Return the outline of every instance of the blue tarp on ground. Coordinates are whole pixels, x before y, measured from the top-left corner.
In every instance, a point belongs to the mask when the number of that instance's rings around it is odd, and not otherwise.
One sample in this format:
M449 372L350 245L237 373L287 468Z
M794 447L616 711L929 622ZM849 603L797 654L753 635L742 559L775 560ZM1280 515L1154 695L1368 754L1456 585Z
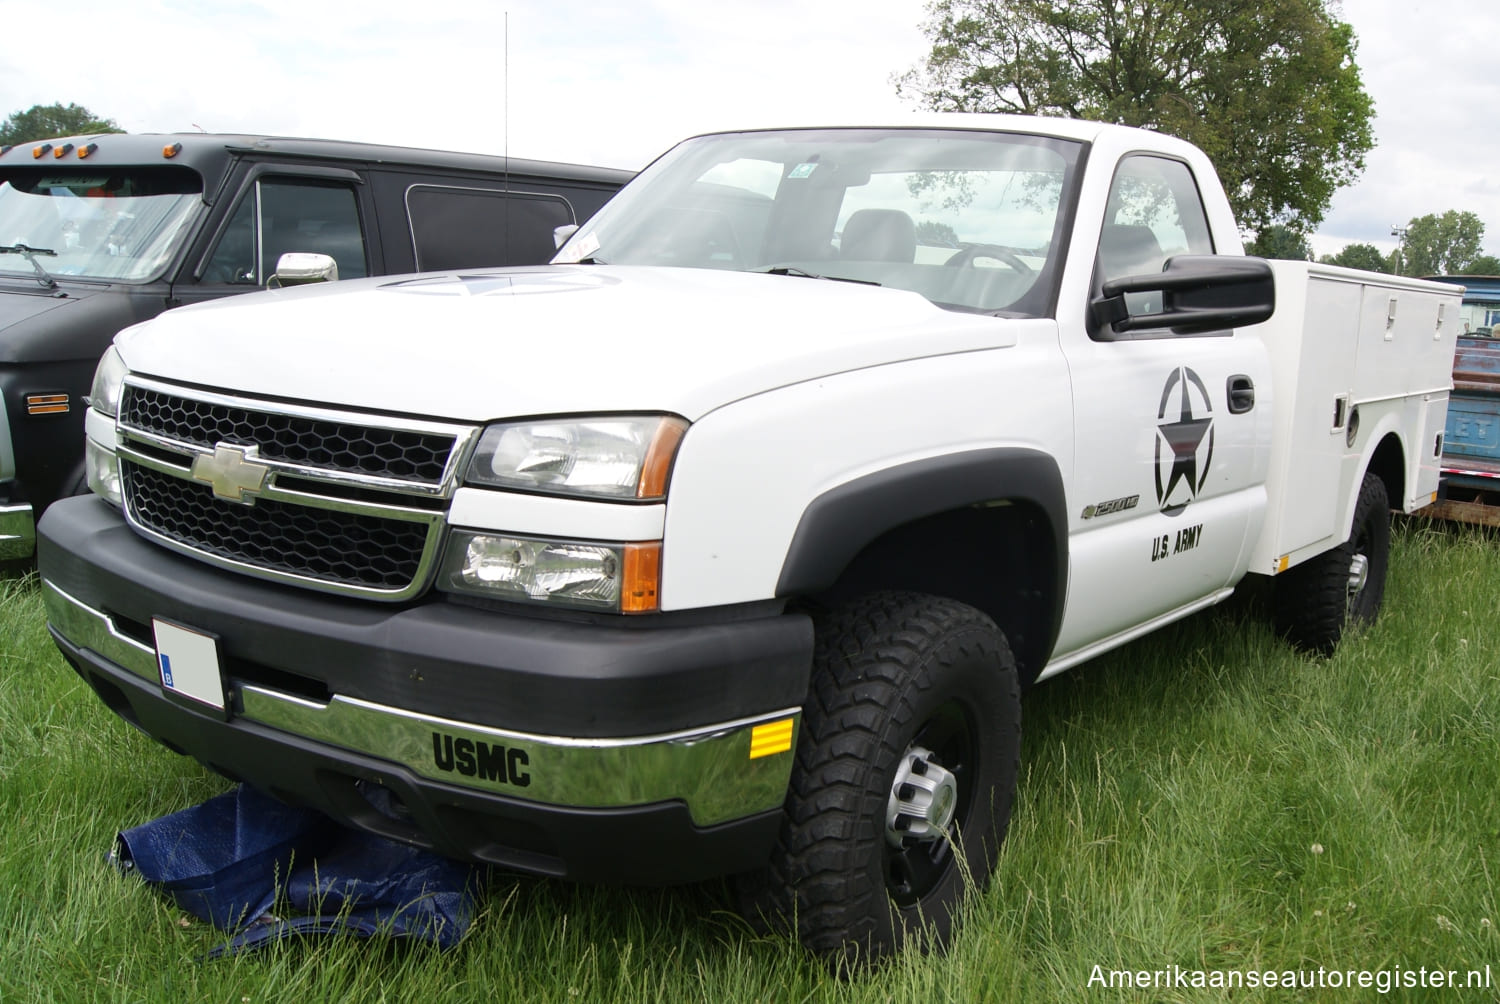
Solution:
M112 859L121 870L136 874L189 913L235 935L209 955L215 958L292 935L323 933L376 934L429 941L445 949L458 943L471 922L477 883L476 869L430 852L338 826L320 813L287 805L244 786L201 804L119 833ZM272 916L272 907L300 916Z

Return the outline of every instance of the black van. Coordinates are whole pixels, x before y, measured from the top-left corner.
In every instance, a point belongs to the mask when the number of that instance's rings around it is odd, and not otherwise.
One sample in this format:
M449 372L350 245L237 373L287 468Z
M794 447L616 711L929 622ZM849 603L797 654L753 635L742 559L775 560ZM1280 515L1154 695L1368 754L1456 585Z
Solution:
M339 278L544 262L552 256L554 228L583 223L633 175L627 171L560 163L323 140L213 134L104 134L0 147L0 535L0 560L29 557L34 549L34 521L54 498L83 491L83 405L97 361L117 331L171 307L262 288L272 279L283 252L312 252L333 257Z

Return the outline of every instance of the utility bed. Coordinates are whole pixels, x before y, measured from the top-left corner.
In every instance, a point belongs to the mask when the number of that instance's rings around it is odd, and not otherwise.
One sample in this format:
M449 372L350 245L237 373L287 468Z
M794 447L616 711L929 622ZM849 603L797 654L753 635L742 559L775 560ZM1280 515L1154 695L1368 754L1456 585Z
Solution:
M1364 446L1392 428L1419 429L1413 441L1425 445L1406 458L1406 498L1390 500L1392 506L1409 511L1436 499L1445 413L1451 387L1451 349L1434 351L1435 343L1453 346L1458 338L1460 292L1451 286L1307 262L1272 261L1278 304L1273 319L1257 327L1270 353L1275 394L1266 522L1252 555L1250 570L1274 574L1339 544L1347 533L1363 471Z

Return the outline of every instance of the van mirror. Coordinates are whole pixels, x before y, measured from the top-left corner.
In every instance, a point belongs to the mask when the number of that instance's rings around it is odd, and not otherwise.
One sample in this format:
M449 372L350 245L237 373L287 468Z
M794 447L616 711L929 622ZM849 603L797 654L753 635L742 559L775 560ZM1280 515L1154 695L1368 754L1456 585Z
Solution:
M568 224L553 228L553 237L555 248L560 250L569 238L581 228L576 224Z
M1133 331L1167 328L1178 334L1201 333L1257 324L1269 319L1275 311L1274 275L1265 259L1248 256L1210 255L1177 255L1167 260L1161 272L1123 277L1105 282L1100 297L1092 301L1091 308L1095 323L1118 335ZM1126 293L1160 293L1162 306L1158 312L1131 315L1125 306Z
M274 288L328 281L336 281L338 277L338 267L334 258L326 254L310 252L288 252L280 255L274 275L267 282L268 288Z

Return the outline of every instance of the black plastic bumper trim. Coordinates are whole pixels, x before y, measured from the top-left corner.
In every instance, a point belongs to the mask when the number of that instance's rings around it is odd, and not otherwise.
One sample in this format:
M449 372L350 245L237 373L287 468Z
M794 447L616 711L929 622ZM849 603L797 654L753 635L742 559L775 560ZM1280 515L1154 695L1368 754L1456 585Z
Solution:
M402 605L345 599L237 576L154 546L130 530L119 513L95 497L80 497L53 504L38 525L38 566L43 578L95 609L108 612L126 630L147 630L153 616L170 619L220 636L227 672L239 680L288 690L292 676L310 693L337 694L420 713L538 734L594 738L658 734L800 706L806 698L812 655L812 621L796 613L684 626L626 627L524 617L431 599Z

